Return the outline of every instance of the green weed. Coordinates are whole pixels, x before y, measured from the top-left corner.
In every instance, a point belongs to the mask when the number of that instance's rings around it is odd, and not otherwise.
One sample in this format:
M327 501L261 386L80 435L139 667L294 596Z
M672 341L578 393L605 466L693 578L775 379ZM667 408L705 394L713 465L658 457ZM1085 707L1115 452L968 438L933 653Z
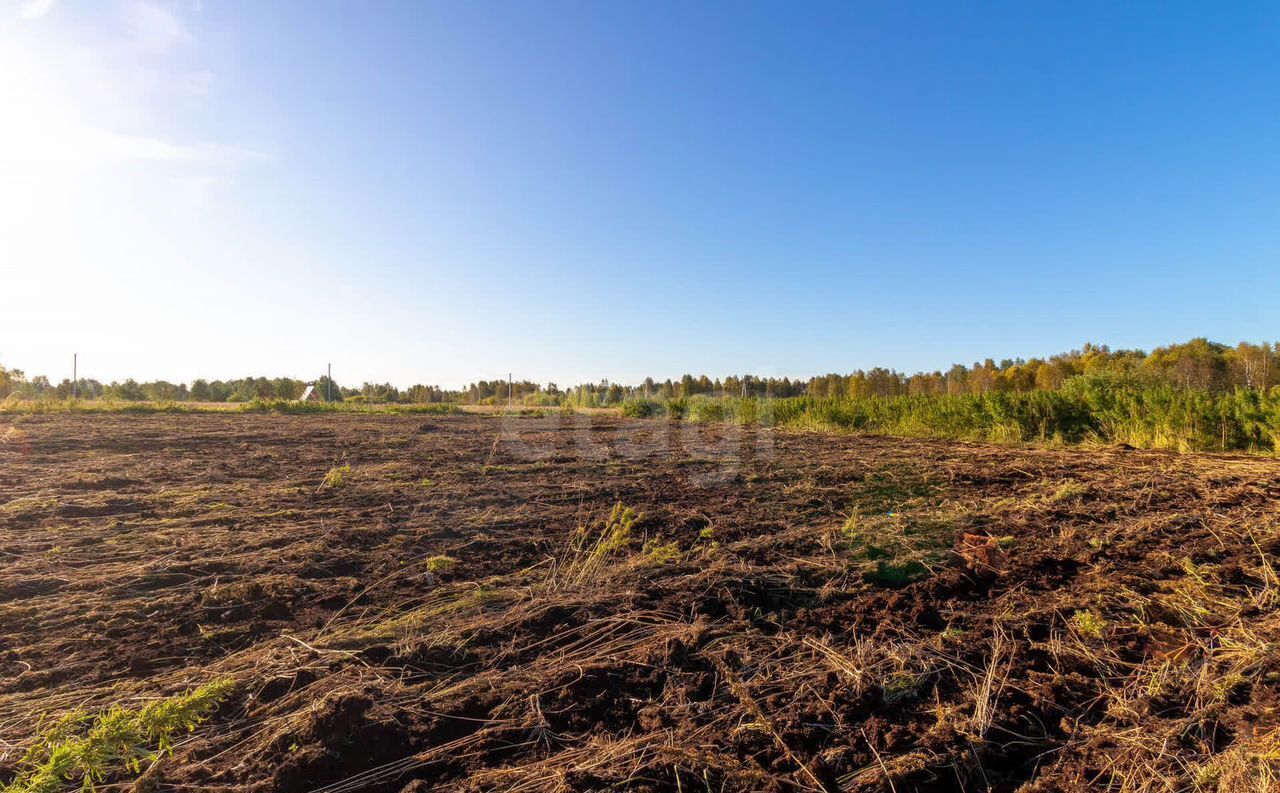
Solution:
M174 740L204 722L234 689L234 681L225 679L212 682L180 695L155 701L137 709L116 705L93 716L79 711L68 714L42 733L19 761L17 776L1 790L5 793L57 793L70 783L79 781L83 790L90 791L108 778L126 771L139 774L143 765L172 750Z
M1102 617L1091 610L1081 610L1075 612L1071 620L1072 626L1081 637L1092 639L1100 639L1104 637L1108 626L1107 621Z
M1055 503L1069 503L1081 500L1088 492L1088 487L1081 483L1075 480L1066 480L1050 495L1049 500Z
M678 560L683 556L678 543L671 541L666 542L656 539L652 539L645 543L642 552L644 559L650 564L657 566L669 564Z
M352 470L350 464L343 464L345 465L332 467L325 475L320 486L319 490L336 490L342 488L347 482Z
M435 573L440 573L445 571L457 564L458 559L445 555L436 555L429 558L426 563L428 571Z

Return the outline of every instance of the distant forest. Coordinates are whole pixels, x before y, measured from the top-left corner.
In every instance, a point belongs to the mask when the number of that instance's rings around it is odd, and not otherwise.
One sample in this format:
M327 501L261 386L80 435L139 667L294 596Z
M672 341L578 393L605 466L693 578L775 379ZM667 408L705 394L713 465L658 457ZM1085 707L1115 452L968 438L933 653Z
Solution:
M1111 375L1136 384L1220 393L1241 389L1268 390L1280 384L1280 343L1239 343L1233 347L1199 338L1151 350L1116 350L1093 344L1045 359L988 359L968 366L957 364L947 370L906 374L886 367L798 379L731 375L717 379L687 374L676 380L646 378L642 383L627 385L604 381L561 389L555 383L511 382L499 379L478 381L461 390L446 390L437 386L417 385L402 389L387 383L365 383L357 387L343 386L322 376L312 381L283 377L248 377L231 380L196 380L190 383L120 381L105 383L87 377L77 380L75 397L88 400L230 402L299 398L311 381L320 400L352 402L503 404L510 398L523 405L590 407L616 405L636 398L669 400L702 396L776 398L807 397L852 399L917 395L963 395L1057 391L1075 376ZM0 399L67 399L73 395L70 378L55 384L42 375L28 377L23 371L0 367Z

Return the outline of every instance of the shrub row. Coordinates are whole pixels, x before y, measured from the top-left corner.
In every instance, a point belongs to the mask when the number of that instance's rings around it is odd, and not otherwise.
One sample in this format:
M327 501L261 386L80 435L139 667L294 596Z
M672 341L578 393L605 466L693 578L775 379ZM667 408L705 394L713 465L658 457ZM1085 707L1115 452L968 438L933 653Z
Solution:
M665 416L688 421L721 421L792 428L1013 443L1029 441L1056 443L1124 443L1135 447L1203 451L1221 450L1276 451L1280 434L1280 390L1239 389L1225 393L1145 385L1110 377L1076 377L1058 391L996 392L980 394L845 398L798 397L772 400L756 398L633 400L623 404L623 414L635 417Z

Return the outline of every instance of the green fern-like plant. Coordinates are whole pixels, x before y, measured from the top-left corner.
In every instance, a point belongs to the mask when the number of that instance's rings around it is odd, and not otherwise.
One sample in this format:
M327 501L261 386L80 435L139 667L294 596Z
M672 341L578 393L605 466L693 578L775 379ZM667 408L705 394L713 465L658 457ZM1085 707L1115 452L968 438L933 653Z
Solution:
M234 688L234 681L225 679L211 682L183 694L155 701L141 708L131 708L115 705L94 715L79 711L67 714L39 735L19 762L17 775L0 793L59 793L68 784L78 780L83 791L91 791L108 778L125 771L139 774L144 764L172 751L174 739L204 722Z

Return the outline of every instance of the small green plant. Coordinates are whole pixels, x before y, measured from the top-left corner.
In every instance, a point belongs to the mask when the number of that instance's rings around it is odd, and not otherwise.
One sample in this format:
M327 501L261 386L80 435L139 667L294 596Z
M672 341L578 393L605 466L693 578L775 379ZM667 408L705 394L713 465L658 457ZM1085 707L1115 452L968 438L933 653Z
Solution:
M417 482L417 486L424 489L428 489L434 487L435 483L432 479L428 478L422 478Z
M241 635L241 631L232 627L214 627L202 624L197 626L198 631L202 640L212 643L217 643L230 640Z
M921 676L907 672L900 672L892 675L883 683L882 688L885 701L889 703L899 702L913 696L922 682Z
M693 552L697 552L703 555L715 554L719 552L721 546L716 537L715 531L712 527L708 526L699 530L696 540L689 551Z
M1221 776L1221 770L1211 765L1201 765L1194 771L1193 781L1196 791L1214 791L1218 790Z
M458 563L458 559L445 555L436 555L429 558L426 563L428 571L435 573L439 573L449 569Z
M665 542L657 539L652 539L645 543L642 553L647 562L656 566L666 565L680 559L682 555L679 545L674 541Z
M1073 627L1080 636L1090 639L1100 639L1104 637L1108 626L1107 621L1102 617L1091 610L1081 610L1075 612L1071 621Z
M1054 503L1071 503L1081 500L1088 492L1087 486L1075 480L1066 480L1050 495L1049 500Z
M234 681L226 679L212 682L183 694L155 701L136 709L115 705L94 715L75 710L59 720L41 734L18 762L18 772L9 784L0 789L4 793L58 793L68 784L78 780L83 791L94 791L96 785L123 771L139 774L143 765L172 750L174 740L205 721L234 688Z
M325 475L320 486L319 490L336 490L342 488L346 483L348 478L351 473L351 467L348 463L343 465L332 467Z
M856 541L860 533L859 529L861 521L859 513L855 512L848 516L841 526L839 532L842 538L848 541Z
M1246 690L1248 686L1248 679L1239 673L1231 673L1215 682L1212 688L1212 694L1214 702L1223 703L1227 702L1241 692Z

